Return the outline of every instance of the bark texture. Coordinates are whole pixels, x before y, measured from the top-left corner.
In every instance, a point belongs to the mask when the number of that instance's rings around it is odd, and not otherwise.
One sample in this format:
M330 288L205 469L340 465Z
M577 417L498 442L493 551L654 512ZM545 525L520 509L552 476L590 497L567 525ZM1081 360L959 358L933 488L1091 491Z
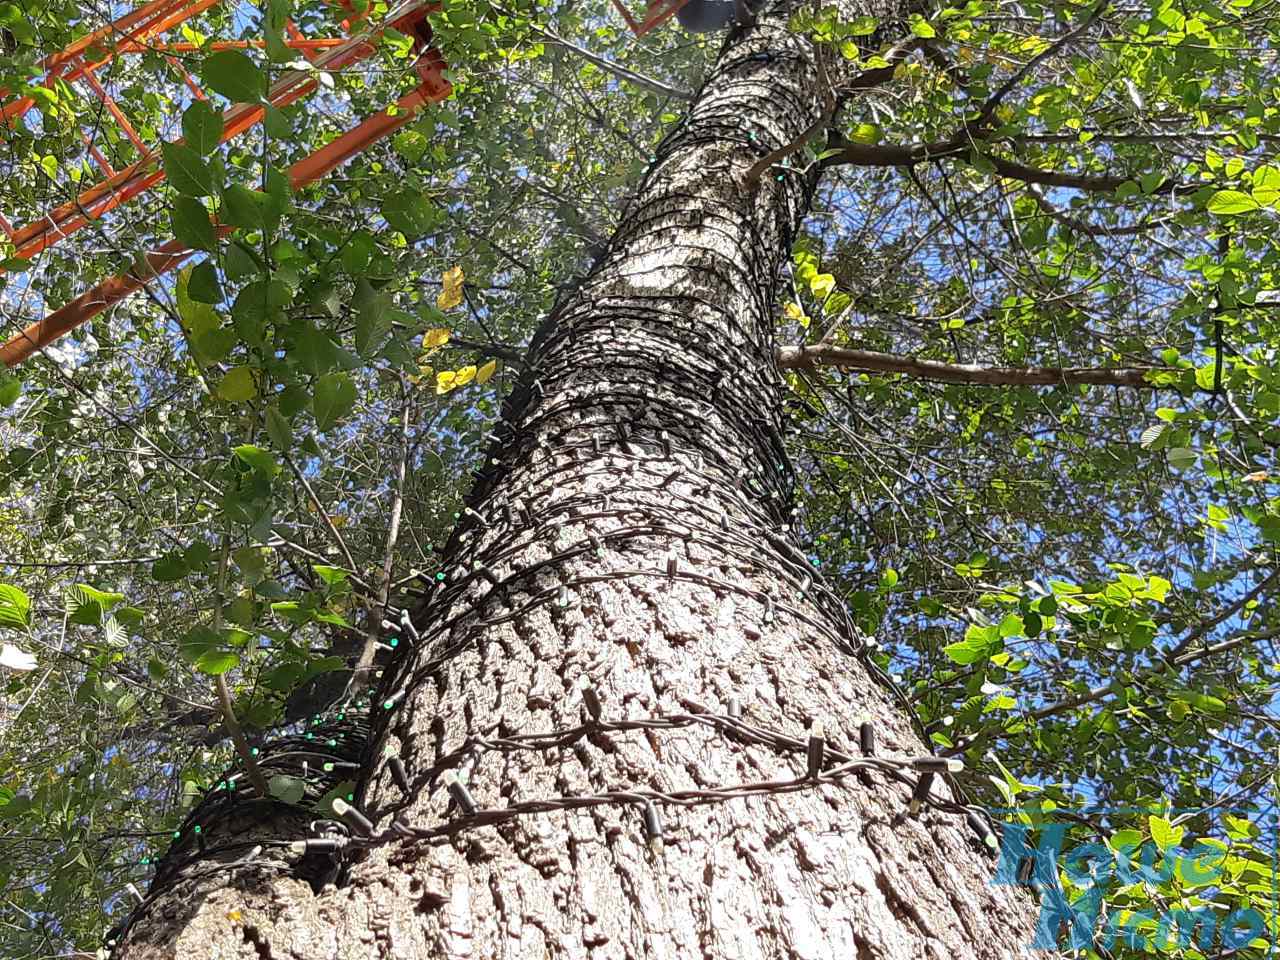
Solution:
M616 790L685 791L795 778L805 770L803 753L741 743L707 726L570 735L543 749L476 748L473 741L580 728L585 680L598 692L606 718L641 718L742 705L746 721L800 738L815 718L823 721L830 741L855 754L860 720L873 720L880 755L903 758L928 754L903 706L854 652L859 644L837 598L823 592L789 528L791 476L781 441L781 390L772 337L775 285L815 183L790 172L741 186L754 161L809 129L825 111L811 46L786 30L784 13L767 18L728 45L682 126L666 141L606 253L579 290L559 306L534 342L527 381L513 396L446 555L445 579L415 616L425 639L397 661L378 700L402 698L389 710L375 709L370 770L356 802L381 829L395 816L428 827L456 818L444 776L461 768L479 808L546 799L550 808L438 840L386 842L344 863L336 886L313 864L300 874L271 839L301 836L297 814L213 827L206 842L267 840L266 850L236 869L174 868L116 951L125 960L161 958L598 958L1006 958L1026 954L1036 910L1021 889L989 886L993 868L959 815L932 809L904 818L911 786L880 773L799 791L691 804L659 804L666 844L657 853L646 840L640 804L621 802L561 810L566 801ZM413 788L406 797L380 760L401 757Z

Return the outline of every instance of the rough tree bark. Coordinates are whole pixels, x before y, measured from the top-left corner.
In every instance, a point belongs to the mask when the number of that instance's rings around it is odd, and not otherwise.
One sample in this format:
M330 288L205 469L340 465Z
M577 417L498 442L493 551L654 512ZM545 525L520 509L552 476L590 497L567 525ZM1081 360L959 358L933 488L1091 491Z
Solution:
M641 788L669 793L796 778L806 770L804 752L748 743L703 725L566 736L557 746L536 750L466 749L472 739L576 729L584 722L582 681L598 690L606 720L726 710L737 698L748 723L803 739L812 720L821 719L831 743L857 756L859 721L871 717L882 757L905 758L929 753L900 703L849 648L859 644L838 601L815 584L790 531L790 470L781 444L783 383L774 361L775 286L816 183L791 171L744 186L744 174L759 158L811 130L828 112L810 42L787 31L782 10L729 41L682 126L666 140L604 257L535 338L526 379L511 400L442 567L448 578L414 616L425 639L398 659L375 706L368 777L355 800L381 830L396 816L428 828L454 818L444 773L461 764L480 808ZM879 772L798 790L688 805L659 803L666 844L655 853L636 802L550 810L457 831L446 843L396 839L350 857L333 885L312 852L302 864L274 842L305 836L307 813L264 801L246 803L204 833L207 854L172 859L115 951L124 960L496 957L921 958L1019 956L1031 940L1036 909L1021 889L988 885L994 867L959 814L932 808L904 818L912 781ZM405 798L380 758L395 754L407 768L413 796ZM244 841L264 844L245 859ZM334 747L359 756L362 743Z

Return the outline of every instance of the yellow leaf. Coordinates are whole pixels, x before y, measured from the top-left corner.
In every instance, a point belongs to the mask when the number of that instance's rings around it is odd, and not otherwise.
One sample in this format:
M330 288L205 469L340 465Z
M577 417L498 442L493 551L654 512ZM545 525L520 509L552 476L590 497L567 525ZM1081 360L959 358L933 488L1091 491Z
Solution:
M1244 482L1255 483L1266 481L1269 477L1269 472L1264 469L1247 474L1242 478Z
M810 319L800 306L794 302L788 302L784 308L784 314L786 318L797 321L803 328L807 329L810 323Z
M828 273L815 275L810 281L810 288L813 296L819 300L823 300L831 293L835 286L835 281L834 276Z
M476 384L483 384L492 376L496 369L496 360L490 360L481 366L477 372L475 378Z
M448 343L450 336L450 330L447 328L434 328L424 333L422 346L425 353L430 353Z
M455 373L455 386L460 387L470 383L475 377L477 371L475 365L469 365L458 369Z
M450 391L456 386L455 380L456 374L452 371L439 371L436 376L436 391L437 395L444 394Z
M464 274L461 266L454 266L445 271L442 278L442 289L437 299L437 306L442 310L447 310L457 306L462 302L462 288L464 280Z

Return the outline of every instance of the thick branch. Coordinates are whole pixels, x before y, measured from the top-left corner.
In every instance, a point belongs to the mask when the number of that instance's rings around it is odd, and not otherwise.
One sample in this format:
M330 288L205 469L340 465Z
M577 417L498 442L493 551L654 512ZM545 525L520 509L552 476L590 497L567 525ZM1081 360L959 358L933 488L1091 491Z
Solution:
M352 683L354 692L367 688L381 630L381 620L385 615L390 592L396 545L399 537L404 498L404 491L409 455L409 442L411 411L411 396L407 383L402 376L400 384L402 394L400 447L396 471L394 489L376 600L367 603L368 619L365 643L354 670Z
M823 167L844 165L909 167L924 162L969 154L978 144L960 135L944 140L915 145L873 144L842 141L838 144L839 151L823 160ZM981 158L990 164L999 176L1032 184L1070 188L1090 192L1112 193L1122 184L1134 180L1133 176L1075 174L1039 168L986 153L980 153ZM1174 181L1167 181L1154 190L1151 195L1167 194L1182 186Z
M824 112L797 138L775 149L760 159L748 170L743 179L743 187L751 187L763 173L775 164L803 148L811 139L830 127L833 118L844 96L853 90L877 85L890 77L897 65L919 46L920 41L914 38L894 47L886 56L889 66L871 71L856 78L836 96L827 77L822 61L820 48L815 44L815 62L819 70L821 87L824 98Z
M870 351L823 345L802 346L790 345L777 349L777 362L781 369L815 369L820 366L833 366L863 372L901 373L925 380L950 383L1009 386L1064 386L1087 385L1121 386L1156 389L1156 385L1148 381L1147 374L1165 368L1153 367L1106 368L1074 367L1006 367L948 363Z

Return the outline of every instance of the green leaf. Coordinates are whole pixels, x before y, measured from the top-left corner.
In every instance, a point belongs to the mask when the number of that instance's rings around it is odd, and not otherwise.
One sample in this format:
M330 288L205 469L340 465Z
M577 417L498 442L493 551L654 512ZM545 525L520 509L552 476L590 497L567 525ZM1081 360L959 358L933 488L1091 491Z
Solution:
M1261 205L1249 195L1235 190L1222 190L1214 193L1206 205L1206 209L1211 213L1223 216L1236 215L1255 211L1260 209Z
M0 796L0 819L15 819L32 808L32 798L23 794L14 794L6 789Z
M884 133L883 128L878 124L862 122L855 125L848 135L850 140L855 142L873 144L878 143L883 139Z
M286 114L276 107L268 103L264 105L264 128L269 136L284 140L292 136L292 125Z
M70 621L79 625L94 626L101 624L106 613L124 599L124 594L101 591L84 584L76 584L69 589L65 596L65 608Z
M914 36L926 39L934 38L938 35L936 29L924 19L919 13L910 15L910 21L911 31Z
M127 627L131 628L135 628L141 625L145 618L145 612L137 607L131 606L125 606L117 609L113 612L114 617Z
M214 110L207 100L196 100L183 112L182 125L183 136L187 146L203 157L214 151L220 142L224 127L222 114Z
M1151 832L1152 839L1162 853L1170 847L1177 846L1185 833L1185 827L1172 825L1170 821L1151 814L1148 818L1148 825Z
M416 165L430 147L430 142L423 134L416 131L409 130L399 133L392 141L394 149L411 165Z
M211 261L207 260L194 266L189 273L186 288L188 296L193 300L205 304L214 304L220 302L224 297L219 283L216 269Z
M248 229L260 229L265 225L264 210L267 199L266 195L260 191L250 189L239 184L234 184L224 190L222 196L223 205L221 213L222 220L232 225Z
M252 585L261 581L265 575L267 567L268 549L254 546L245 546L234 551L233 558L245 581Z
M155 682L163 681L168 674L169 670L168 666L161 660L157 657L153 656L148 660L147 667L148 677Z
M357 317L355 331L355 347L360 356L366 359L372 357L383 343L393 327L393 311L384 296L376 296L361 308Z
M179 272L175 286L176 305L180 324L189 342L193 344L201 337L221 327L221 318L215 309L207 303L201 302L192 295L191 285L196 269L204 264L193 267L185 268Z
M271 604L271 609L274 614L294 624L301 625L311 622L312 618L312 610L303 606L295 601L282 601Z
M266 410L266 427L268 435L277 448L283 451L289 451L293 444L292 429L288 419L284 416L276 406L272 405Z
M24 591L15 586L7 584L0 584L0 626L4 626L24 630L29 626L30 604L30 598Z
M0 371L0 408L7 407L13 404L22 393L22 381L6 371Z
M199 625L188 631L179 643L179 656L186 662L194 665L201 657L217 645L218 637L210 627L203 625Z
M321 579L329 586L336 586L345 582L349 576L349 572L341 568L327 565L313 564L312 568Z
M234 102L258 103L266 86L263 73L249 57L239 51L226 50L211 54L206 58L201 70L201 77L208 88Z
M223 263L223 267L228 279L234 282L259 273L261 268L255 254L248 250L238 242L233 242L228 246Z
M280 472L281 468L272 453L251 443L232 448L235 456L258 472L274 477Z
M152 578L158 582L174 582L186 576L189 571L181 553L174 551L161 556L153 563L151 572Z
M219 398L231 402L247 402L257 395L257 385L253 370L245 366L239 366L229 370L217 387L216 393Z
M319 430L324 431L332 427L353 408L356 398L356 392L354 384L349 376L343 373L331 373L320 377L316 383L313 401L313 410Z
M163 142L161 148L166 177L176 190L187 196L200 197L212 195L216 188L212 171L196 151L189 147L169 142Z
M171 214L171 225L174 236L178 241L193 249L214 250L216 245L215 231L206 209L200 201L192 197L183 196L176 199Z
M1164 423L1157 423L1145 428L1140 437L1140 446L1145 449L1161 449L1157 444L1166 430L1168 425Z
M950 659L959 664L966 665L985 659L1001 646L998 629L994 626L979 626L975 624L967 628L964 640L943 647L943 651Z
M375 242L372 234L366 231L357 231L342 250L341 257L341 262L345 271L355 276L361 275L369 263L375 249Z
M196 660L194 665L200 672L211 675L218 675L225 674L239 663L239 655L235 652L216 649L210 649L202 653Z
M1194 466L1198 459L1198 455L1194 449L1183 447L1176 447L1168 450L1166 455L1170 466L1175 469L1181 470L1188 469Z
M292 188L290 178L279 170L269 167L264 178L264 187L266 198L263 207L264 225L271 230L277 229L283 215L292 202Z
M436 222L436 211L424 197L417 193L405 191L391 196L382 203L381 212L389 225L411 239L419 237L430 231Z

